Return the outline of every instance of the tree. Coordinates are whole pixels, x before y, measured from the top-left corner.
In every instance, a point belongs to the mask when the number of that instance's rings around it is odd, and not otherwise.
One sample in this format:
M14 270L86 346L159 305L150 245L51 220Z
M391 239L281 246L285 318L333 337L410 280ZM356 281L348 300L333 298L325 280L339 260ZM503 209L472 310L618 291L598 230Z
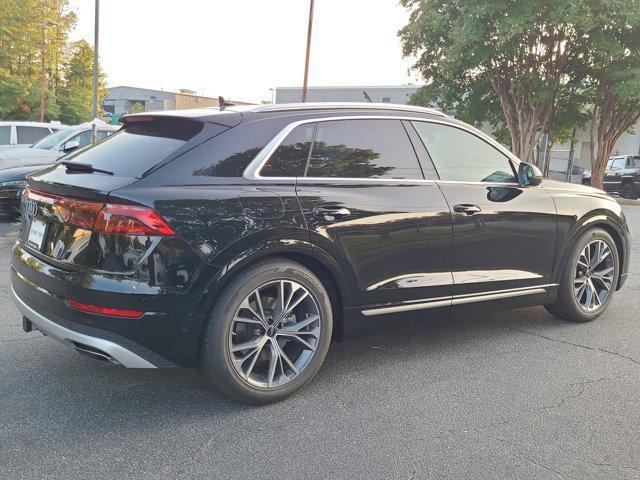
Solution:
M68 7L68 0L0 0L0 118L7 118L37 120L43 116L47 118L57 118L58 110L56 103L56 88L59 82L61 67L63 63L68 33L76 21L75 13Z
M145 112L145 107L143 103L141 102L135 102L131 107L127 113L132 114Z
M92 99L93 85L92 72L94 55L91 46L83 39L72 44L72 57L64 69L63 74L64 79L58 95L58 102L60 106L60 121L69 124L75 124L84 122L92 119ZM100 71L98 90L98 96L99 100L105 97L104 75Z
M412 10L409 22L399 33L402 42L404 55L418 57L414 66L427 81L426 90L461 99L461 103L471 106L470 100L483 99L488 112L495 112L496 100L502 115L494 119L495 126L505 128L509 134L512 151L525 161L532 161L534 149L542 132L548 131L553 123L557 98L564 81L569 62L573 59L578 25L586 21L582 0L547 0L542 2L531 0L515 2L511 0L401 0L402 5Z
M637 0L602 0L593 3L591 12L592 26L585 34L581 49L582 67L587 71L583 89L589 96L589 125L592 177L592 185L601 189L606 164L616 143L622 134L629 130L640 118L640 6Z

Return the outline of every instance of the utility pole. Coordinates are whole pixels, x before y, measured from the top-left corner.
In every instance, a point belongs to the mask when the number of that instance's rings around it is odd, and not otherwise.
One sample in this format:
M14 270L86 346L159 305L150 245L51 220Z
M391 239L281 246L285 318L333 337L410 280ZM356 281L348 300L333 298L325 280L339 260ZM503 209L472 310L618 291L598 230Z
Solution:
M308 25L308 29L306 51L306 55L302 96L301 100L303 103L306 102L307 96L308 72L309 67L310 51L312 33L313 17L314 4L314 0L310 0L309 18Z
M576 138L576 130L574 127L572 134L572 139L571 139L569 155L567 168L566 181L571 183L572 177L572 173L574 161L574 157Z
M40 60L41 58L41 80L40 103L40 122L44 122L45 116L45 105L46 93L45 93L47 85L46 76L46 63L45 59L46 41L46 22L42 26L42 42Z
M93 119L97 118L98 112L98 87L99 65L98 61L99 25L99 0L95 0L95 11L94 34L94 48L93 71ZM92 143L95 143L97 136L97 126L94 124L92 131Z

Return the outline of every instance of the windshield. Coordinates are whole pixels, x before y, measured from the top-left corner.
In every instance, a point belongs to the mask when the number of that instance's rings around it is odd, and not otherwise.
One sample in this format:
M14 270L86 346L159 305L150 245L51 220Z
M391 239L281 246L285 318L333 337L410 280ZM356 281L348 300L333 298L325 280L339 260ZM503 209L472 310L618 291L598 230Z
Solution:
M117 176L135 178L141 175L169 155L177 150L202 129L202 123L185 119L174 120L170 119L157 119L153 121L136 123L124 127L118 132L97 143L80 150L75 150L68 160L88 164L94 167L113 172Z
M50 150L73 131L70 129L64 129L56 132L45 137L32 145L30 148L36 148Z

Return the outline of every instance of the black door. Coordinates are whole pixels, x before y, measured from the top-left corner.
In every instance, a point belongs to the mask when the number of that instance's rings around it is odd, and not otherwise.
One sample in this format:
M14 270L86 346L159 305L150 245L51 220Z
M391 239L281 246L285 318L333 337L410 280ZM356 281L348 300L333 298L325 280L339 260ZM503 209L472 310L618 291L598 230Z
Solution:
M610 160L604 173L603 186L605 191L612 192L619 192L621 189L623 172L625 168L626 157L615 157Z
M532 187L521 187L517 185L514 166L507 156L480 136L466 130L448 125L425 122L412 122L428 151L441 179L438 183L452 211L454 243L452 270L454 282L453 305L471 305L498 300L507 306L543 303L550 288L556 241L556 212L554 202L542 186Z
M325 120L317 123L315 137L304 178L298 178L297 193L317 254L329 254L340 263L354 292L353 306L369 316L431 308L433 313L448 311L452 292L451 261L451 221L449 209L439 187L432 181L425 181L423 171L402 122L394 119Z

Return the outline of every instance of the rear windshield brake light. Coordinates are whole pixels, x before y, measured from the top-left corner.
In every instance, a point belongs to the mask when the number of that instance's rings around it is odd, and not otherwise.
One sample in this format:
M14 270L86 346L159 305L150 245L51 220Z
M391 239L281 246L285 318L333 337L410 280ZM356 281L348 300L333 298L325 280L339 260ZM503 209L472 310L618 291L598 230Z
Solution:
M55 215L59 217L63 223L98 233L128 235L172 236L176 234L153 209L143 206L108 204L55 195L29 189L25 189L24 196L29 199L49 205Z

